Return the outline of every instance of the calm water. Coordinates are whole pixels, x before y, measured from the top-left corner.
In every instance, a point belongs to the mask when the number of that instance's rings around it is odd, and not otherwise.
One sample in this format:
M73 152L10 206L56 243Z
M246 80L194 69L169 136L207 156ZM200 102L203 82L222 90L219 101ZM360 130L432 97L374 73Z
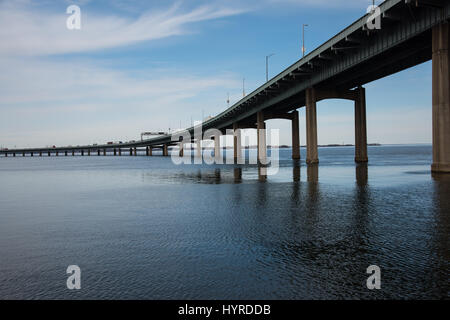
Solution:
M410 298L450 298L450 176L430 176L431 146L382 146L369 148L369 166L356 166L353 161L353 147L323 148L319 150L320 166L307 168L303 161L297 166L290 158L290 150L281 150L280 173L261 182L256 166L175 166L169 158L153 157L9 157L0 159L0 299L71 299L88 298L111 299L205 299ZM66 267L74 263L82 269L82 289L76 292L66 289ZM366 288L366 268L373 264L380 266L382 274L381 290L371 291Z

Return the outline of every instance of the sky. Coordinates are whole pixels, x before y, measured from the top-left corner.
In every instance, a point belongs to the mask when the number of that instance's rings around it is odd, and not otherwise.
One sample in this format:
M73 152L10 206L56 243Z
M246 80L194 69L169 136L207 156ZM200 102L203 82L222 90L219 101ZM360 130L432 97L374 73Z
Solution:
M0 0L0 146L7 148L76 145L120 141L139 140L141 132L185 128L207 116L213 116L226 109L228 94L231 104L242 98L243 82L245 77L245 93L250 93L266 81L265 56L274 53L269 62L269 77L274 77L301 57L301 26L306 23L305 44L308 53L363 15L372 0L182 0L172 1L126 0L88 0L72 1L50 0ZM366 85L368 142L387 144L416 143L431 143L431 63L428 62ZM354 143L353 102L341 100L326 100L318 103L318 144ZM267 129L280 129L280 144L291 144L290 122L286 120L269 120ZM69 30L65 23L70 16L65 10L73 3L81 8L81 30ZM305 110L300 108L300 140L305 145Z

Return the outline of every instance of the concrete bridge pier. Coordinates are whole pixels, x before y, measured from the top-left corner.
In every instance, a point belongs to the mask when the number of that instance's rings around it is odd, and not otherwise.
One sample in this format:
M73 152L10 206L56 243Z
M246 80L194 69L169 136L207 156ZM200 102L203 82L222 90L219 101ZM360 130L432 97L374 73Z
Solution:
M88 149L87 153L88 151L88 156L92 155L91 154L90 149Z
M306 162L309 164L314 164L319 162L318 155L317 132L316 98L316 93L314 88L308 88L306 91L306 129L307 151L307 155Z
M51 155L50 151L49 153L48 151L48 157L52 156Z
M65 156L68 156L68 152L66 150L65 152Z
M13 153L13 157L16 157L16 153Z
M220 142L220 135L216 135L218 136L214 136L214 155L215 159L219 164L220 162L221 156L220 147L221 149Z
M361 87L357 89L357 93L355 103L355 116L354 114L355 122L355 162L360 163L368 162L367 145L367 136L366 113L366 103L365 88Z
M42 152L39 152L39 156L42 157Z
M133 151L133 155L136 156L137 154L137 148L134 148Z
M202 150L201 139L197 139L196 142L196 157L201 158L202 154Z
M168 146L169 145L165 144L163 146L163 156L167 156L169 155L168 150Z
M5 157L8 157L8 155L9 154L5 153Z
M56 151L55 156L59 156L59 153L60 152Z
M97 155L100 156L101 154L101 152L99 148L97 151Z
M23 151L22 156L25 157L25 152L24 153Z
M81 156L84 156L84 150L81 150Z
M32 153L31 151L30 156L33 157L34 155L33 151Z
M153 154L153 147L149 146L149 156L152 156Z
M234 156L234 160L236 161L241 158L242 158L242 154L241 135L241 130L239 127L238 123L234 123L233 126L233 138Z
M450 86L449 75L450 71L449 40L450 39L449 22L433 27L432 34L432 102L433 146L433 162L431 168L432 172L450 173Z
M149 156L149 148L147 145L146 150L146 156Z
M179 144L179 157L183 157L184 155L184 144L185 143L181 142Z
M75 152L76 151L72 150L72 156L75 156Z
M129 150L129 155L132 156L133 154L133 150L131 147Z
M106 156L106 149L103 149L103 155Z
M118 155L121 156L121 148L119 148L118 151Z
M267 164L267 152L266 137L266 133L265 131L266 127L264 119L264 113L261 111L257 113L257 145L258 163L263 165Z
M117 155L117 151L114 147L113 153L115 157Z
M297 110L293 112L292 113L291 125L292 133L292 159L296 160L300 159L300 147L299 126L299 114Z

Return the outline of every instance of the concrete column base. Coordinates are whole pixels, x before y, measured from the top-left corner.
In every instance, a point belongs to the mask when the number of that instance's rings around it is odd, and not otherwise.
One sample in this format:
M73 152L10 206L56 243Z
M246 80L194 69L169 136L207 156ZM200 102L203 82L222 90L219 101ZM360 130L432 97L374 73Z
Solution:
M307 149L307 154L306 163L311 164L316 164L319 162L318 155L317 125L316 104L316 94L314 88L308 88L306 91L306 127Z
M242 156L241 134L241 132L239 128L238 123L234 123L233 126L233 132L234 136L233 140L234 158L235 161L241 158Z
M448 163L433 163L431 166L431 171L437 173L450 173L450 164Z
M257 146L258 150L257 154L258 160L258 164L262 165L266 165L267 163L267 153L266 134L265 130L266 128L264 118L264 113L261 111L257 113Z
M196 143L196 156L199 158L203 157L202 156L202 151L201 140L197 140Z
M450 23L443 23L434 27L432 31L432 99L433 145L433 163L431 167L432 172L437 173L441 172L446 173L450 173L450 82L449 78L450 68L449 39L450 41Z
M367 149L367 136L366 113L366 105L365 88L360 87L356 89L357 95L355 102L355 162L359 163L363 163L368 162Z
M299 126L299 115L298 111L294 111L292 114L293 116L291 122L292 122L291 126L292 132L292 159L296 159L294 160L300 159L300 147Z

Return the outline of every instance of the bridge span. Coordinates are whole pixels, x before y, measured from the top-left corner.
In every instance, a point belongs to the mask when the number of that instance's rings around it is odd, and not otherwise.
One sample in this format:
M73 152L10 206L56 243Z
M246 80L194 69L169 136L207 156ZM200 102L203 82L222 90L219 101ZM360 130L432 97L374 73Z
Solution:
M432 59L432 90L433 162L431 168L433 172L450 172L450 123L449 40L450 0L386 0L380 6L381 29L370 28L368 24L371 14L365 15L257 89L221 113L202 124L202 132L214 128L225 134L233 129L234 139L234 154L236 158L240 153L240 129L252 128L264 129L266 119L286 119L292 122L292 158L300 159L299 119L297 109L306 107L306 142L307 149L306 160L308 164L318 163L317 121L316 106L317 102L326 99L346 99L354 101L355 135L355 162L367 162L366 96L363 85L427 61ZM147 155L153 155L153 148L161 148L166 157L169 146L177 144L181 147L186 143L196 142L200 151L200 139L187 141L174 142L169 134L132 143L50 148L36 148L1 150L0 154L5 156L54 154L75 155L106 155L108 150L115 155L121 155L124 150L131 155L136 155L139 148L145 148ZM258 140L258 157L266 157L265 137ZM216 151L220 149L220 139L214 139ZM191 127L186 129L193 137L195 128Z

